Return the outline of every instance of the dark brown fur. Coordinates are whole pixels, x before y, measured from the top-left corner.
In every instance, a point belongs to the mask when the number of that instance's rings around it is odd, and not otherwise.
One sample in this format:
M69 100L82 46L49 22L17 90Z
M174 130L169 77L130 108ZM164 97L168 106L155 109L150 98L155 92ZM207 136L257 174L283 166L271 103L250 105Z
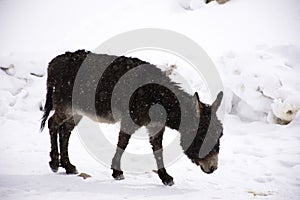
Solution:
M132 134L136 131L136 127L132 127L124 115L126 106L121 103L116 105L111 105L113 90L122 77L131 70L143 65L145 70L149 71L159 80L161 84L155 83L147 84L140 87L131 95L129 103L130 117L138 127L147 125L152 122L149 113L150 106L158 104L163 106L166 112L166 120L162 129L157 131L148 127L152 147L157 164L159 177L165 185L173 185L173 179L165 170L162 156L162 142L165 126L180 131L181 135L181 145L185 153L192 161L198 165L200 160L214 154L219 152L219 140L223 130L222 125L215 114L222 100L222 93L219 94L217 99L212 106L205 104L200 101L197 93L193 96L181 90L177 84L173 82L159 69L155 66L136 58L119 57L102 54L96 54L83 50L79 50L73 53L68 52L55 58L49 63L47 85L47 96L41 126L41 130L43 129L48 116L51 110L55 111L48 121L48 125L51 139L50 166L55 173L60 165L65 168L67 173L77 173L76 167L70 163L68 153L68 143L71 132L81 119L83 113L90 113L99 118L107 120L108 123L113 123L121 121L121 128L119 135L118 147L112 161L113 177L118 180L124 178L120 165L120 160ZM84 93L80 101L74 101L74 90L75 80L80 68L84 64L89 67L83 72L86 73L87 81L79 89ZM199 152L203 142L208 133L212 137L217 135L214 148L207 155L201 156ZM115 106L121 114L117 116L113 115L112 106ZM180 127L181 119L188 119L184 128ZM95 88L96 96L92 96L93 92L88 90L93 87L93 83ZM135 81L140 81L141 77L131 77ZM95 113L92 113L91 105L95 105ZM57 141L59 135L59 142L60 154L59 154ZM124 82L125 87L130 87L130 83ZM81 112L72 112L74 109ZM103 68L105 68L104 72L100 73ZM129 94L117 94L121 96ZM96 84L94 80L99 80ZM181 98L181 104L178 102Z

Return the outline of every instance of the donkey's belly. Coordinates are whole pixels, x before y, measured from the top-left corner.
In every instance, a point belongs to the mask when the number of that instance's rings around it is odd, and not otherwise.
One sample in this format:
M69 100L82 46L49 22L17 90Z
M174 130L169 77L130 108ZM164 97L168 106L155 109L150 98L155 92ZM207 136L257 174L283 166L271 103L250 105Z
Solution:
M115 124L117 121L112 118L114 117L110 116L98 116L94 113L85 112L83 111L78 111L77 109L76 114L80 115L85 116L96 122L103 123L111 124Z

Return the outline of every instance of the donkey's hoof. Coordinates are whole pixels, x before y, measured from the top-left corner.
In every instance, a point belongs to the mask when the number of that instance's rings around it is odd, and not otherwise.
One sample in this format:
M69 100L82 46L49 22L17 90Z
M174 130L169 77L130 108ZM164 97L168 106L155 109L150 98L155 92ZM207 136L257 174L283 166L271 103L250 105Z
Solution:
M125 179L124 174L123 176L123 171L117 170L113 170L113 174L112 175L115 180L121 180Z
M162 183L166 186L170 186L174 185L174 181L172 180L168 180L170 181L165 181Z
M75 166L71 165L70 165L66 167L64 167L66 171L66 174L78 174L78 172Z
M49 165L50 167L53 172L56 173L58 170L59 166L59 162L51 161L50 160Z
M76 168L72 169L66 169L66 174L78 174L79 173Z
M162 179L163 184L167 186L171 186L174 185L174 182L172 177L168 175L169 176L164 177L163 181Z
M66 170L66 174L78 174L79 173L76 168L71 170Z
M120 175L113 178L116 180L124 180L125 178L123 174Z

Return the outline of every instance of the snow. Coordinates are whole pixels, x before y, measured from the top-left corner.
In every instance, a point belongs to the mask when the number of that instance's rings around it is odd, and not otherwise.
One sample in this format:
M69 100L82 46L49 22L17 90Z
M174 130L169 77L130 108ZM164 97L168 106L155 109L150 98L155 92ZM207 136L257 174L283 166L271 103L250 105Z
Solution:
M206 5L200 0L115 0L107 1L89 0L85 1L33 0L22 1L12 0L1 0L0 5L0 128L1 132L0 149L0 189L1 199L135 199L192 199L300 199L300 111L300 78L300 37L300 4L298 0L250 0L232 0L222 5L212 2ZM163 186L157 175L151 171L140 173L125 173L126 180L114 181L111 176L111 170L97 162L85 149L76 133L72 134L69 150L72 163L76 165L79 171L93 176L85 180L75 175L65 175L63 168L56 174L52 173L48 166L50 145L48 132L39 133L39 125L42 114L39 107L44 103L47 63L58 54L83 48L92 50L108 38L125 31L147 27L164 28L180 32L200 44L207 52L217 66L225 86L225 97L224 104L226 111L224 122L224 134L222 138L218 170L212 174L205 174L184 156L166 169L174 177L175 185L171 187ZM193 79L193 73L179 67L185 64L170 56L151 54L140 52L135 55L166 67L176 64L172 77L177 81L189 76L187 83L198 89L206 102L211 101L205 95L205 86ZM116 134L109 136L112 142L116 141L118 126L99 125ZM148 151L149 145L136 145L132 142L128 150ZM167 130L167 134L172 134L172 130Z
M292 45L285 45L270 47L265 45L257 47L253 50L249 51L236 53L232 50L221 57L220 60L219 69L223 71L222 73L225 86L229 87L239 99L236 107L232 112L247 120L258 120L260 119L272 122L278 120L287 122L291 122L300 108L300 96L298 87L300 83L300 72L297 66L300 60L295 58L299 58L300 52L296 46ZM281 52L279 57L277 52Z

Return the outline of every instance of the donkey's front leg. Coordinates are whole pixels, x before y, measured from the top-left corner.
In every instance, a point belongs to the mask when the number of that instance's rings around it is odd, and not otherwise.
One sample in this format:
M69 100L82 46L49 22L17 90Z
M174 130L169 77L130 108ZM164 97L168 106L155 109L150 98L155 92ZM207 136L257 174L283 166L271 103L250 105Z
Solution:
M163 155L163 149L162 145L163 135L165 128L164 128L157 133L152 133L150 129L149 131L150 137L150 142L152 146L154 156L156 160L158 171L157 170L160 179L161 179L164 185L172 186L174 184L173 179L173 177L168 174L164 166Z
M123 171L121 170L120 163L121 158L129 142L131 135L124 132L125 131L120 130L119 135L117 147L116 152L112 160L111 168L113 171L112 177L113 176L115 180L120 180L124 179Z

